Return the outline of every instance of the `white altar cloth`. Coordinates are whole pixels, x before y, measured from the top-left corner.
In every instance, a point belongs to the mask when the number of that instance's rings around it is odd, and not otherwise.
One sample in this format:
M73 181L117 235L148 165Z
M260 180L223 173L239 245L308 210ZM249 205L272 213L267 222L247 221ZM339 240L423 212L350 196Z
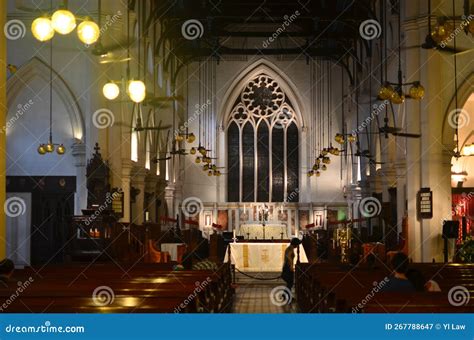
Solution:
M271 243L230 243L232 264L235 264L236 268L244 272L280 272L282 269L284 258L284 253L289 244L285 242ZM306 254L302 245L299 246L300 254L300 262L304 263L308 262ZM228 262L228 249L227 249L224 262ZM295 248L295 264L297 259L297 251Z

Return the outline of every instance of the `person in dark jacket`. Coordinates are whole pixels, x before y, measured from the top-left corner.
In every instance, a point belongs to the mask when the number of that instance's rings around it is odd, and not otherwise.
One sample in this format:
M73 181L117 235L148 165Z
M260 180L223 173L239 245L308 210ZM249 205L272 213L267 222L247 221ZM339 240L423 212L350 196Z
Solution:
M294 264L295 254L294 250L299 246L300 242L299 238L293 238L288 246L285 251L284 262L281 275L282 279L286 282L288 290L291 290L294 284Z

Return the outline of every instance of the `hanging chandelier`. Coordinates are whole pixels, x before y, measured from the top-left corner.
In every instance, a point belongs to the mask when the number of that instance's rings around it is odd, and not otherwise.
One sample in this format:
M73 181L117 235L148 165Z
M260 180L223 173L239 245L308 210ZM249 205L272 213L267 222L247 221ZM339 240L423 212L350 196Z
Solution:
M37 151L40 155L44 155L47 153L53 153L56 148L57 155L63 155L66 150L63 144L57 144L53 142L52 129L52 104L53 72L52 68L53 56L53 45L51 40L50 45L50 77L49 100L49 137L47 143L43 143L39 145Z
M85 44L90 45L96 42L100 35L100 28L90 17L81 18L76 16L64 6L55 11L51 16L44 16L37 18L32 22L31 29L33 36L38 40L42 42L48 41L54 37L55 33L66 35L72 32L77 26L77 34L78 38ZM76 20L82 21L78 26L76 25Z
M380 89L377 97L381 100L388 100L394 104L403 104L406 98L417 100L421 100L424 96L425 92L424 88L419 81L408 82L404 83L403 80L403 76L401 66L401 8L399 2L398 25L398 77L397 82L391 82L386 80ZM407 94L403 87L408 87L406 86L410 86ZM386 32L385 34L384 40L387 41Z

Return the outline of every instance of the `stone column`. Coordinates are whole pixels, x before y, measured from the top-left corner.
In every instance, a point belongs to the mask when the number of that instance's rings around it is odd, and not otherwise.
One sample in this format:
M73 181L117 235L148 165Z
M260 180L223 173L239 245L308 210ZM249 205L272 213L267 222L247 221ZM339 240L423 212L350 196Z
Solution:
M86 144L79 142L72 145L72 154L74 158L74 164L76 167L76 182L75 205L75 214L78 215L82 214L81 210L87 208L87 195L86 166Z
M133 213L133 219L132 221L134 224L141 225L143 224L145 218L144 214L145 208L144 204L145 202L145 180L146 174L144 168L134 168L132 178L132 186L137 189L138 189L138 193L136 197L135 196L135 201Z
M123 192L124 208L123 213L123 217L120 222L131 222L130 196L131 184L131 171L132 167L129 159L123 159L122 162L121 189L122 187Z
M7 40L3 36L0 40L0 125L5 127L6 121L7 110L6 101L6 64ZM3 133L0 134L0 149L2 153L2 157L0 157L0 204L3 208L5 202L6 196L6 135ZM0 258L4 258L6 255L6 218L4 209L0 209ZM0 1L0 26L1 28L5 27L7 16L7 1Z
M149 194L151 194L152 199L151 202L148 202L149 206L145 207L149 212L149 220L152 221L157 221L157 212L155 208L156 206L156 200L158 199L156 190L157 186L158 178L156 175L150 174L146 176L145 183L145 192Z

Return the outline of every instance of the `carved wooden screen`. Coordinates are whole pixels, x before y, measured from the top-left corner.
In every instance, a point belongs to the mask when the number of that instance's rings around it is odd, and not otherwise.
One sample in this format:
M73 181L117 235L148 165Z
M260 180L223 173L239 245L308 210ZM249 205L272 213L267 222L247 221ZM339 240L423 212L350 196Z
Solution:
M227 185L228 193L227 198L229 202L298 202L299 164L298 148L299 144L299 134L296 115L291 103L277 82L266 74L260 74L249 81L236 101L227 123L228 174Z

